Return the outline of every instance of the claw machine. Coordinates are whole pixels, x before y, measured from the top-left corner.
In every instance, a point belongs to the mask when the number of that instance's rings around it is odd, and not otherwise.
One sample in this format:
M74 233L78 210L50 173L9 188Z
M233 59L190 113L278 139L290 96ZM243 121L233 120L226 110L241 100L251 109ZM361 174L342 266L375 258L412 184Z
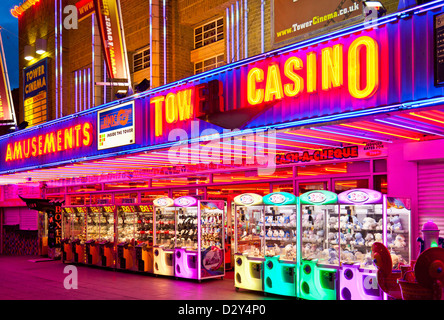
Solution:
M126 204L124 205L120 205L116 207L117 215L116 231L117 241L116 239L117 247L117 252L116 269L136 271L138 266L136 259L136 247L137 243L136 236L137 213L136 205Z
M76 206L71 208L75 211L72 222L72 238L71 242L73 255L73 263L85 263L85 252L86 230L86 221L87 217L86 216L87 210L85 206Z
M235 244L234 263L234 278L236 290L244 289L263 292L263 275L264 253L264 233L265 235L263 196L252 193L245 193L237 196L233 199L235 204L235 225L234 240Z
M198 279L199 277L199 258L198 231L199 227L198 206L198 202L196 198L189 196L183 196L178 198L174 199L175 223L176 227L175 232L174 267L174 275L179 278Z
M284 192L274 192L263 197L265 217L264 223L265 225L264 242L265 250L264 273L264 292L269 293L295 297L297 296L297 280L298 276L297 249L297 198L292 194Z
M198 200L198 228L198 250L199 254L198 271L198 280L219 277L223 278L225 274L225 223L226 209L225 202L221 200Z
M166 197L156 198L153 202L154 214L154 235L155 233L153 248L153 260L154 266L153 270L154 274L159 275L174 276L174 266L175 232L175 208L173 207L174 203L173 199Z
M73 262L74 258L72 240L74 236L73 231L73 224L75 216L75 212L74 208L70 207L63 207L62 212L63 212L62 219L62 229L61 250L62 254L61 259L63 263L69 263Z
M339 231L337 235L340 248L340 279L339 298L342 300L382 300L383 294L377 283L377 268L374 263L372 257L371 247L374 242L383 242L383 236L385 233L385 218L386 196L377 191L368 189L353 189L342 192L338 196L338 200L340 212Z
M115 245L115 205L106 205L104 206L95 206L90 208L93 210L98 210L100 213L99 218L100 230L100 234L96 242L96 246L98 249L99 260L98 264L102 267L113 268L115 267L116 254Z
M411 232L411 200L407 198L386 197L386 211L385 213L386 229L384 233L385 237L383 242L389 250L393 261L393 269L400 269L400 265L409 265L411 262L411 238L410 240Z
M86 207L86 228L85 251L85 263L88 265L99 265L100 260L99 257L99 248L98 241L100 237L100 227L101 207L88 206L90 207Z
M153 273L153 259L154 225L154 219L153 204L142 204L134 206L137 208L136 217L137 221L135 233L136 241L135 249L136 251L136 255L137 271L144 272Z
M338 199L337 195L332 192L324 190L313 190L300 195L299 200L300 215L299 219L300 223L300 243L301 257L299 279L299 297L304 299L315 300L337 300L339 257L339 245L337 242L337 236L339 228Z

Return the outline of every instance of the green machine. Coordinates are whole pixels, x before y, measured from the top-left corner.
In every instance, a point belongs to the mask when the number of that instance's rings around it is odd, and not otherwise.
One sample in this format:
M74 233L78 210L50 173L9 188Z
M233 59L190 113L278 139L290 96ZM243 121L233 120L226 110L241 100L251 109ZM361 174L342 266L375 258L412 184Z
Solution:
M340 239L338 239L339 215L338 197L335 193L323 190L313 190L300 195L299 199L300 231L300 238L301 258L299 276L299 297L304 299L315 300L337 300L338 283L339 253Z
M298 211L297 206L297 198L292 194L284 192L274 192L263 197L264 209L264 243L265 247L264 258L264 292L274 294L296 297L297 293L298 264L297 263L297 215Z

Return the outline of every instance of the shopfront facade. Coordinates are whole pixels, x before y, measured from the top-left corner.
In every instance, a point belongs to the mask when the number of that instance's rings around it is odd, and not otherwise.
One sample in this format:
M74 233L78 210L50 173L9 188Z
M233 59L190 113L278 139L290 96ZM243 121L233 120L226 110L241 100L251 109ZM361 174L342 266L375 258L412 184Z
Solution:
M444 220L440 205L442 189L444 114L440 109L444 101L442 87L436 81L439 72L435 40L439 33L435 22L443 13L440 0L432 3L385 16L369 23L364 22L262 53L118 100L105 103L0 138L3 220L9 228L28 214L14 208L24 205L16 195L65 201L66 206L79 206L132 203L151 204L154 199L161 196L175 198L186 195L227 202L228 220L232 219L231 210L233 197L248 191L262 195L277 191L283 191L299 195L310 190L328 190L336 193L355 188L373 189L393 197L411 199L412 225L411 239L412 257L417 255L416 237L421 236L421 225L431 218L444 230ZM2 237L3 248L11 247L9 237Z

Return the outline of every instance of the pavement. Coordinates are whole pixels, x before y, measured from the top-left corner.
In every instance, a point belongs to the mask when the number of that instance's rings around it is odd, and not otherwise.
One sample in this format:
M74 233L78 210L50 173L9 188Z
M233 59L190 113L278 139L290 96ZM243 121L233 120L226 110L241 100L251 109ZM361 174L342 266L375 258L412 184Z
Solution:
M178 300L182 301L187 300L285 300L290 298L268 295L258 292L243 290L236 291L234 287L233 272L229 270L223 279L218 278L199 281L167 277L112 270L82 265L74 265L77 272L77 288L73 287L74 274L72 270L72 265L65 264L60 261L44 260L40 257L28 256L8 256L0 255L0 300Z

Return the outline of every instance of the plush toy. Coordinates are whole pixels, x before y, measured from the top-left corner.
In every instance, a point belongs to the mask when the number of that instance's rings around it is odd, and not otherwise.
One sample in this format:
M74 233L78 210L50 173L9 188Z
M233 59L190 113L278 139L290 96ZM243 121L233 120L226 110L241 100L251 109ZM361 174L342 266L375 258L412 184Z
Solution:
M296 214L292 214L289 219L289 222L290 226L296 226Z
M279 224L284 224L285 218L285 216L279 216L278 220Z
M377 224L376 220L370 217L365 217L363 220L364 223L363 224L362 229L365 230L372 230L376 229Z
M356 216L352 216L353 222L353 230L356 231L361 231L362 229L362 224L358 219Z
M327 237L326 242L328 242L332 244L333 244L337 243L335 241L336 233L330 232L328 234L328 239Z
M267 232L267 236L271 238L273 236L273 232L271 228L269 228Z
M336 234L336 244L346 244L346 241L343 233L341 231L339 234L339 238Z
M352 241L353 237L354 236L350 233L346 233L345 235L344 233L344 238L346 242L348 242Z
M329 220L329 228L336 228L337 230L338 226L338 218L336 217L330 217Z
M361 246L365 244L365 242L364 237L363 239L361 232L360 234L359 232L355 234L355 238L354 245Z
M355 260L355 256L354 255L351 251L347 250L343 250L345 251L341 251L342 260L346 263L351 263Z
M316 234L316 242L321 243L323 241L324 237L324 230L318 230Z
M266 220L266 222L270 224L273 223L273 216L268 216Z
M338 254L335 249L330 249L329 251L329 255L328 262L331 264L338 264L339 262Z
M314 227L317 229L319 229L323 227L324 217L323 213L319 213L317 214L316 214L314 223Z
M372 245L374 242L374 235L372 233L368 233L365 238L365 245L368 246L372 246Z
M280 229L282 230L279 230L279 237L284 238L285 234L284 230Z
M393 241L394 241L391 233L388 233L387 236L387 247L391 248L392 246L393 248Z
M377 223L376 230L382 230L382 225L383 219L381 219L383 218L379 219Z
M406 245L405 238L404 236L399 234L399 235L396 236L394 243L393 242L394 247L399 248L404 248Z
M277 229L273 231L273 237L275 238L279 237L279 232Z
M383 240L382 233L375 233L374 238L375 238L374 241L377 242L381 242L382 244Z
M360 265L362 266L374 266L374 261L371 256L371 253L369 252L365 254L363 264Z
M393 216L395 217L391 217L390 220L391 225L390 229L394 231L398 231L402 230L402 226L401 221L399 216Z
M348 217L346 216L341 216L340 219L340 226L342 230L344 230L349 229L350 225L348 219Z

